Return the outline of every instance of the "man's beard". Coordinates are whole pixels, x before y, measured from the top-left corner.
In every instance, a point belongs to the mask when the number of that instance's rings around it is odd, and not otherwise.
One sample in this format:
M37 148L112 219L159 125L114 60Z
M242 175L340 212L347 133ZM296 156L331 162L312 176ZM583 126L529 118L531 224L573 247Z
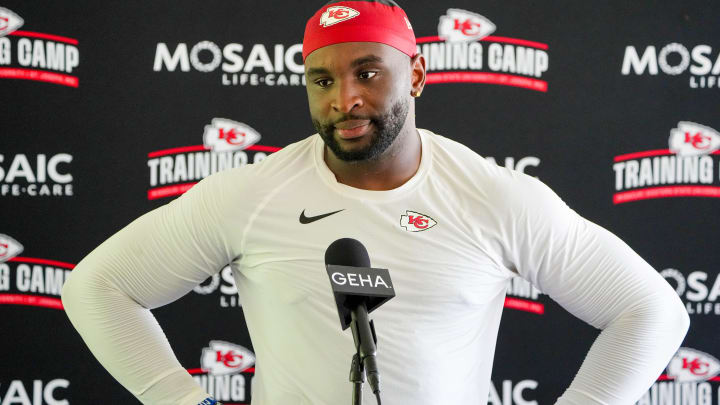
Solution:
M381 116L367 117L352 115L348 115L344 116L333 123L322 124L317 120L313 119L313 124L326 145L333 152L335 156L341 160L350 162L354 161L371 160L376 159L382 155L393 143L399 134L406 120L409 110L409 102L405 99L401 99L393 104L389 112ZM348 120L370 120L375 129L369 144L363 149L350 151L342 149L334 136L334 124Z

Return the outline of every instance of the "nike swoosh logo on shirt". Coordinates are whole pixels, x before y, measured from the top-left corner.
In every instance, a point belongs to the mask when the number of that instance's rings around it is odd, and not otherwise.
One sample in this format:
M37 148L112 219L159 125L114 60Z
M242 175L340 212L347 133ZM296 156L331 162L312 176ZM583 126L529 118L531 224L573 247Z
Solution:
M301 224L308 224L327 217L334 214L345 210L343 209L340 210L320 215L309 217L305 216L305 211L304 209L300 215L299 220Z

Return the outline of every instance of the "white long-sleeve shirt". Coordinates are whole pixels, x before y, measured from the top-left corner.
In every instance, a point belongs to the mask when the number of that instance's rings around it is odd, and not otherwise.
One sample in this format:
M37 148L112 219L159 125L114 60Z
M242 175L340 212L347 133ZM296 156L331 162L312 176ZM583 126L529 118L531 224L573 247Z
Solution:
M351 236L367 246L373 267L389 269L397 296L372 313L378 336L378 361L383 383L383 404L486 404L494 352L508 278L520 275L576 316L602 331L570 386L557 405L632 404L658 376L680 344L688 328L689 319L676 293L647 263L610 232L580 217L537 179L491 164L463 145L421 129L422 155L418 172L402 186L388 191L361 190L339 183L323 161L323 142L317 134L287 147L262 162L212 175L172 202L137 219L99 246L78 264L64 287L62 297L68 316L98 360L124 386L146 404L195 405L208 396L179 364L164 334L149 310L176 300L229 263L232 268L257 359L253 390L253 405L333 405L349 402L351 387L347 379L349 362L355 350L350 330L342 332L324 263L324 250L336 239ZM343 210L310 223L300 223L301 212L310 217ZM365 404L374 404L374 398L366 391ZM435 224L421 231L412 225Z

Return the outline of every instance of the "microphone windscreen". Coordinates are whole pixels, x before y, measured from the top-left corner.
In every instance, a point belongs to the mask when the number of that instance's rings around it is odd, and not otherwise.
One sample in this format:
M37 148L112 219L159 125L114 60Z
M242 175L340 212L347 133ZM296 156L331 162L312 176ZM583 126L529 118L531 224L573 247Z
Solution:
M369 256L367 250L362 243L357 240L350 238L341 238L330 244L325 253L325 264L359 267L371 267Z

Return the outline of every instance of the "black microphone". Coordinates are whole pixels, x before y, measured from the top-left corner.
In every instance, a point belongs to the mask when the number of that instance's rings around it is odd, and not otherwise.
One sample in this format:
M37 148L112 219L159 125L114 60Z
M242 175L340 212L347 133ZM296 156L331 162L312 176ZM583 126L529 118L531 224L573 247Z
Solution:
M351 326L356 348L367 375L368 381L373 392L378 396L380 391L380 377L375 356L377 339L373 322L369 321L368 314L396 295L387 269L379 269L371 268L368 252L361 242L347 237L335 241L327 249L325 255L325 263L333 291L342 329L344 330Z

